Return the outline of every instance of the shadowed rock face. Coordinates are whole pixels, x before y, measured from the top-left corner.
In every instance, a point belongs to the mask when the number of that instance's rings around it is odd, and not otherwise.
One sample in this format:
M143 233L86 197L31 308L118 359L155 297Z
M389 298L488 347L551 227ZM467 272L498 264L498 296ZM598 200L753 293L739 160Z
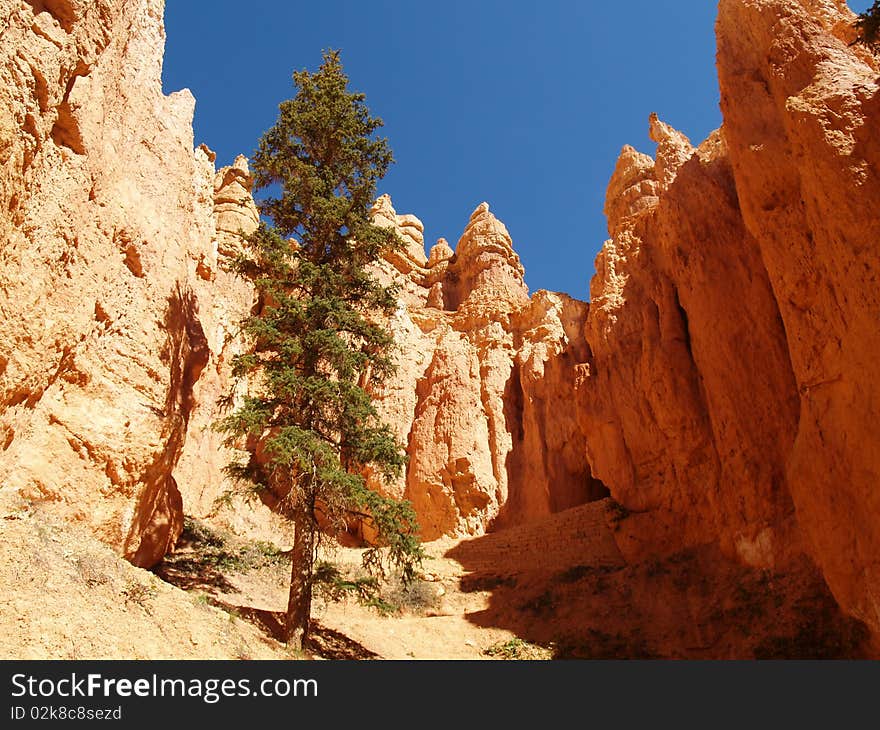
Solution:
M880 193L877 177L877 62L864 48L851 47L853 14L837 1L722 0L717 25L723 127L695 150L684 137L652 117L651 136L659 144L656 161L625 147L609 187L606 207L611 237L597 259L585 336L593 355L590 374L578 384L578 397L593 470L629 509L666 511L668 527L642 537L649 551L714 540L745 563L768 567L784 565L803 550L815 560L844 609L877 629L878 553L878 390L873 375L880 346L876 198Z
M625 148L609 187L609 230L613 236L600 253L591 289L592 303L584 334L593 352L592 371L578 386L584 428L589 435L593 467L618 500L634 511L670 509L679 523L677 538L688 542L720 538L732 552L757 540L766 526L786 521L793 509L784 488L783 458L792 440L797 408L784 331L774 297L756 245L741 220L732 172L722 140L714 135L696 151L679 135L655 120L651 128L659 147L657 165ZM745 547L741 556L750 560L774 560Z
M877 59L862 47L851 46L853 16L842 0L787 2L725 2L720 5L718 24L719 66L724 127L745 226L756 241L778 304L792 368L798 409L791 446L784 461L787 481L806 543L844 609L880 629L880 494L877 489L880 472L879 426L880 396L876 378L880 339L878 324L880 257L878 250L880 190L878 128L880 109Z

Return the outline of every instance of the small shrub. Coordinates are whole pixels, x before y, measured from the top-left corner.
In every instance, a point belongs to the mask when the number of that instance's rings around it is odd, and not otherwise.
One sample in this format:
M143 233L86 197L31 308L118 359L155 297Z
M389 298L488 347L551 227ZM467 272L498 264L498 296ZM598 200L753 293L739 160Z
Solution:
M615 500L610 498L607 508L610 526L617 532L620 528L620 523L629 517L632 513L630 510Z
M591 628L583 632L563 636L555 644L554 659L652 659L657 657L650 649L639 631L627 635L620 633L612 634Z
M79 556L74 562L77 575L82 582L90 588L109 583L111 579L104 566L99 565L93 560L88 560Z
M184 525L179 542L202 546L222 548L227 540L218 532L214 530L204 523L188 515L184 517Z
M459 582L460 588L463 592L469 592L492 591L502 587L507 588L512 588L516 586L518 579L514 576L504 576L493 574L469 574L461 577Z
M129 579L122 591L127 603L133 603L141 607L149 613L151 612L150 604L157 594L157 590L155 586L141 583L134 579Z
M499 642L483 650L482 655L507 660L546 660L551 658L551 652L543 647L527 642L517 637L504 642Z
M315 592L325 600L337 602L350 597L355 599L362 605L373 608L383 615L390 615L398 611L399 607L384 599L381 594L381 588L378 578L374 576L363 575L350 577L343 574L335 564L325 561L319 561L315 567L313 575L313 587Z
M360 604L374 609L384 616L397 614L405 610L417 614L425 614L439 607L439 597L429 582L417 579L407 581L402 571L398 571L385 580L369 575L345 575L336 564L321 560L316 565L314 573L314 592L326 601L341 601L352 597Z
M417 579L407 584L398 571L387 582L383 589L384 594L390 604L397 606L399 610L418 615L426 615L436 611L440 608L441 600L433 583Z
M552 590L548 590L543 593L528 601L522 604L521 608L536 616L543 616L554 613L556 608L556 601L554 596Z
M235 571L242 572L285 564L288 559L285 553L272 544L264 541L237 541L233 536L213 529L192 517L186 516L184 522L184 528L179 542L179 546L191 548L196 557L190 559L181 557L170 556L169 562L190 560L193 564L191 568L212 567L225 572Z

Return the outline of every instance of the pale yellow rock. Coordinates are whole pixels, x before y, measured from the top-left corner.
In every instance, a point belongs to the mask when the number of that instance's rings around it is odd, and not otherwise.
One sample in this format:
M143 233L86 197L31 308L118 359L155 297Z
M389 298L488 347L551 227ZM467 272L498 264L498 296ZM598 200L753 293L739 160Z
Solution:
M374 224L378 226L394 228L397 232L403 244L403 250L388 253L388 260L403 274L416 274L416 276L424 276L427 262L424 248L423 225L420 220L413 215L397 215L389 195L385 194L379 197L373 206L370 212Z
M232 256L240 250L242 245L242 238L255 230L259 222L259 214L251 194L252 182L247 160L243 155L239 155L232 166L224 167L215 174L213 185L214 213L216 229L216 237L218 252L223 255Z
M659 120L656 114L652 113L649 118L649 137L658 144L655 165L655 175L663 190L670 185L681 166L693 155L694 149L690 141L685 135Z
M454 251L448 243L445 238L440 238L430 250L428 265L430 267L434 267L443 262L447 261L453 257Z
M160 89L163 46L162 3L155 0L97 0L93 2L22 3L4 0L0 4L4 25L0 54L0 159L0 204L5 214L0 218L2 303L0 310L0 421L5 447L0 456L0 502L40 501L65 518L88 523L95 534L137 565L152 565L163 555L180 530L183 504L172 473L186 439L194 402L193 388L211 354L201 314L211 306L204 296L216 262L212 158L206 150L193 151L192 127L193 99L188 90L165 96Z
M252 183L246 157L239 155L231 166L220 168L213 177L215 274L208 283L200 283L197 288L201 305L199 316L208 342L210 357L203 372L193 388L193 405L188 424L187 438L173 473L181 494L185 512L254 539L285 543L289 528L262 503L246 500L225 475L224 468L232 461L245 455L223 446L223 436L211 427L225 413L218 403L232 388L231 366L234 356L243 352L243 342L238 333L239 324L251 311L255 303L255 294L251 284L230 271L230 260L244 245L244 239L258 227L259 216L251 194ZM246 382L236 386L239 397L246 391Z

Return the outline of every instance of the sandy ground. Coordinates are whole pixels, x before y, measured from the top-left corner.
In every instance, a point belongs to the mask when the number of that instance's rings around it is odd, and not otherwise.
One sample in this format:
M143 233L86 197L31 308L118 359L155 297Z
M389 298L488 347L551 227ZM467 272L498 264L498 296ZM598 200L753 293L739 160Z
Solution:
M317 594L313 603L312 645L304 655L291 651L279 640L286 605L289 566L286 556L274 544L245 539L191 520L175 552L152 572L134 568L77 526L55 524L38 511L24 510L0 516L0 658L122 659L197 658L262 659L511 659L590 658L839 658L876 656L862 624L841 614L815 567L805 559L776 572L740 566L709 545L627 562L620 549L645 529L632 518L621 524L611 505L595 502L515 528L468 540L445 539L429 544L420 579L406 590L392 574L380 587L378 607L352 597L331 601ZM335 548L323 554L349 583L363 576L361 549Z
M149 571L139 569L118 558L111 550L75 526L51 524L37 512L8 513L0 519L0 637L0 656L4 659L103 659L290 658L290 652L250 623L210 605L203 594L187 593L165 582Z
M330 602L317 596L313 604L313 619L322 627L342 634L353 642L350 651L351 658L417 659L487 659L486 651L516 639L512 631L491 627L482 627L470 621L467 615L487 609L491 594L486 591L464 593L459 589L461 577L466 573L458 562L444 556L458 541L443 540L424 546L430 558L424 565L423 579L406 589L392 579L383 588L383 598L399 608L390 615L362 604L352 598ZM280 620L287 601L287 568L279 566L277 570L262 570L230 576L235 590L217 595L229 606L249 606L272 612ZM361 575L361 550L337 548L324 555L349 575ZM536 651L536 658L546 658Z
M271 659L303 658L276 639L287 598L287 566L282 561L244 570L186 563L195 550L185 548L177 555L189 569L171 578L184 589L159 578L155 573L133 567L77 526L54 524L38 512L23 511L0 518L0 585L5 586L0 602L0 659ZM465 615L486 608L488 593L460 593L457 588L463 568L455 561L441 556L457 543L444 541L426 546L434 558L425 563L428 580L419 581L408 593L394 586L399 609L390 616L352 599L332 603L316 598L313 605L316 649L309 654L314 658L442 658L485 659L484 650L514 639L512 631L476 626ZM330 556L345 572L360 574L361 550L336 548Z

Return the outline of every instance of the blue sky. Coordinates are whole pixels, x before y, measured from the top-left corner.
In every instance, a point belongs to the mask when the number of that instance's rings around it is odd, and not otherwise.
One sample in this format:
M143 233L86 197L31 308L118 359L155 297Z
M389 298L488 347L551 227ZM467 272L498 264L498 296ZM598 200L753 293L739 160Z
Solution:
M218 153L217 165L229 164L238 153L250 154L262 133L275 122L278 102L292 95L291 74L297 68L317 69L323 48L339 48L352 88L364 92L371 111L382 118L397 161L378 191L390 193L398 213L415 213L424 223L428 247L441 235L455 245L472 210L484 199L507 226L525 266L529 289L551 288L586 300L595 256L607 236L602 208L607 184L622 144L654 153L646 132L651 111L698 142L720 124L713 29L717 3L707 0L629 0L626 4L589 1L449 0L434 3L381 0L324 0L317 2L214 0L210 5L186 0L168 0L165 13L167 43L164 70L165 91L190 88L196 97L195 136ZM853 9L863 10L871 0L852 1Z

